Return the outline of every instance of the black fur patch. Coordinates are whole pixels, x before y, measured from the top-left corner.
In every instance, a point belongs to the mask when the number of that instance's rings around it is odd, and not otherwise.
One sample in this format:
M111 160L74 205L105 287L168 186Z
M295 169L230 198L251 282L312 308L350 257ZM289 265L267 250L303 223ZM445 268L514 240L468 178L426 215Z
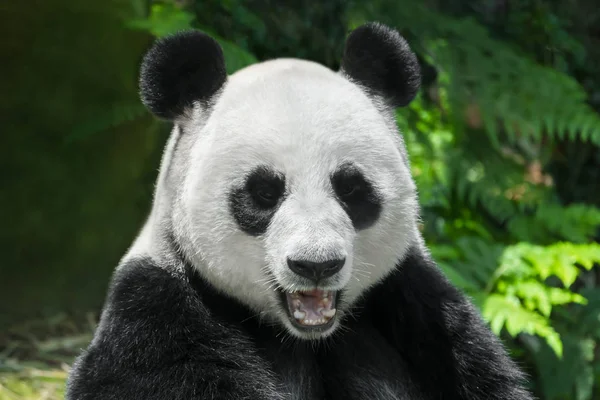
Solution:
M368 23L356 29L348 36L341 65L344 72L353 81L359 84L373 94L383 96L391 106L398 107L407 105L415 96L420 86L421 75L418 61L405 40L397 31L379 23Z
M420 400L454 399L495 400L532 400L522 385L522 374L509 358L500 342L482 322L477 312L464 296L448 282L430 259L417 249L413 249L392 274L368 292L356 308L354 315L341 322L345 327L321 342L304 342L288 338L277 325L261 323L250 310L227 295L223 295L200 277L191 266L157 265L149 259L139 259L123 265L115 274L106 305L92 344L77 360L70 374L66 400L232 399L381 400L403 399Z
M260 167L249 174L243 187L234 189L230 194L229 198L230 210L241 230L253 236L257 236L265 233L272 218L284 198L285 186L285 179L282 175L277 173L266 167Z
M186 31L157 40L154 45L145 56L142 63L140 75L140 95L143 103L150 111L159 117L167 119L172 119L183 114L186 108L191 107L194 101L208 102L223 85L227 77L222 49L216 41L205 34L198 31Z
M382 206L382 201L370 182L364 176L361 171L351 164L344 164L332 175L331 179L332 185L338 200L351 219L356 230L366 229L374 224L377 220L380 214Z
M464 295L452 285L428 256L414 248L392 274L372 290L366 301L365 307L375 328L398 352L407 365L424 398L511 400L530 400L532 396L523 388L524 376L509 357L500 341L483 322L479 313Z
M269 376L269 364L259 356L250 338L240 333L234 326L226 325L213 316L202 300L202 294L194 290L185 274L172 266L158 266L149 259L138 259L121 266L114 275L102 318L90 347L77 359L69 378L66 398L70 400L85 400L89 399L108 400L127 399L131 400L172 399L283 399L277 394L274 376Z

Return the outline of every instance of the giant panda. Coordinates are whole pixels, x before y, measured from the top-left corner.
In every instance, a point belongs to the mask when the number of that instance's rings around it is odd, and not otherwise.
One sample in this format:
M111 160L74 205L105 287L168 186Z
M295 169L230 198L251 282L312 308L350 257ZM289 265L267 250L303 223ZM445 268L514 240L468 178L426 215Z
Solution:
M223 53L217 42L199 31L186 31L158 40L143 59L140 76L141 99L152 113L174 124L162 161L151 211L141 231L114 273L107 298L93 341L74 363L67 383L67 399L253 399L360 400L492 399L497 400L530 399L522 372L481 319L471 302L444 277L430 256L420 233L418 199L402 137L395 124L394 109L409 104L420 87L420 71L417 59L397 30L372 22L353 30L347 37L339 72L307 60L277 59L258 63L227 76Z

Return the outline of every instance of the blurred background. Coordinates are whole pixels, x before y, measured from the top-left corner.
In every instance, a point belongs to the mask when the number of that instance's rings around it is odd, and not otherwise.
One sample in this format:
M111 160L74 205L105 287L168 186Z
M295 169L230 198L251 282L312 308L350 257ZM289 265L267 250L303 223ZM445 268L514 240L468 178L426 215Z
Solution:
M212 34L223 46L229 73L257 61L284 56L306 58L337 69L347 31L367 21L378 20L400 29L420 58L425 82L418 98L406 109L397 110L398 122L406 140L423 207L423 231L437 261L450 279L472 297L486 320L531 377L530 387L541 400L600 400L600 154L600 9L597 0L373 0L369 1L231 0L152 1L148 0L35 0L4 2L0 7L0 47L2 51L1 137L2 195L0 199L0 399L61 399L64 395L64 382L73 357L89 342L100 312L112 270L131 243L149 209L162 148L169 133L169 125L152 118L137 97L137 75L141 56L156 37L192 27Z

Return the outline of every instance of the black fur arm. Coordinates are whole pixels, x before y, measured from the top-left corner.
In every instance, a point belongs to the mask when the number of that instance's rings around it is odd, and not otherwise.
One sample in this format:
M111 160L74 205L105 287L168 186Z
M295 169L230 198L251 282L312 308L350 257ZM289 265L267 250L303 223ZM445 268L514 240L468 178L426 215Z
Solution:
M409 370L424 392L429 392L431 398L509 400L529 400L533 397L522 387L524 376L509 357L500 341L487 327L470 301L447 280L428 255L418 250L413 250L392 275L385 280L368 301L368 308L373 317L373 322L391 344L398 349L407 363Z
M91 345L75 364L69 378L66 399L71 400L101 399L105 400L134 399L281 399L267 365L256 355L252 346L240 333L219 323L213 319L187 281L184 274L159 268L148 260L137 260L121 267L115 274L101 321Z

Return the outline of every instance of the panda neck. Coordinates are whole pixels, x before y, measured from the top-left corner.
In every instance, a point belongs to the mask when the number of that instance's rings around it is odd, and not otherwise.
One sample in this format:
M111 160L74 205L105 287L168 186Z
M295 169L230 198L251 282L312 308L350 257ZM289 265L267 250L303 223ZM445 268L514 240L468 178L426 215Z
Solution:
M182 171L185 167L185 162L189 154L191 135L186 135L181 124L175 124L172 130L163 154L158 175L156 182L152 206L149 214L141 230L128 251L122 259L122 263L132 258L143 256L149 256L158 261L169 261L171 253L163 238L170 233L172 225L172 207L177 195L177 190L183 178Z
M171 265L183 272L190 285L202 300L203 305L210 310L212 315L232 326L236 326L245 330L254 337L275 337L283 328L277 329L270 325L263 325L258 318L253 318L257 315L250 308L233 297L218 290L203 277L186 255L171 229L166 233L165 242L168 246L169 252L173 257Z

